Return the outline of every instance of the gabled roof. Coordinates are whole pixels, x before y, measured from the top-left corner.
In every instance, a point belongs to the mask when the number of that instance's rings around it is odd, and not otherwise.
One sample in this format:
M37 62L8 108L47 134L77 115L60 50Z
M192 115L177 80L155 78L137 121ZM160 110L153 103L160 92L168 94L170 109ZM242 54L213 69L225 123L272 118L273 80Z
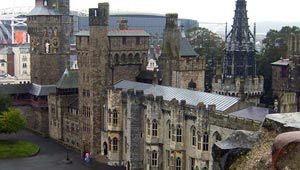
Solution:
M77 71L69 71L66 69L64 73L56 85L58 89L67 89L78 88L79 84L78 79L78 75Z
M231 115L238 117L249 119L262 122L264 121L267 114L272 113L271 109L259 107L254 106L250 106L250 107L234 112L228 114Z
M125 36L133 36L148 37L151 35L143 30L111 30L108 32L108 36L110 37ZM90 32L88 31L81 31L75 34L77 36L90 36Z
M198 56L198 55L193 48L187 39L188 38L182 37L180 39L180 56L183 57L194 57Z
M122 80L114 85L115 90L116 89L121 89L125 92L129 89L140 90L144 91L145 96L146 95L151 94L154 96L163 96L164 100L169 101L170 101L175 98L175 99L180 100L185 100L187 104L191 105L196 106L201 102L202 102L206 105L210 105L215 104L216 106L216 110L220 111L224 111L239 102L239 98L208 93L197 91L166 86L157 85L141 83L137 82Z
M46 16L61 15L59 11L57 10L59 9L48 8L44 6L36 6L35 8L30 11L27 15L28 16Z
M287 66L291 63L293 62L288 59L282 59L280 60L279 60L275 62L271 63L271 65L283 66Z

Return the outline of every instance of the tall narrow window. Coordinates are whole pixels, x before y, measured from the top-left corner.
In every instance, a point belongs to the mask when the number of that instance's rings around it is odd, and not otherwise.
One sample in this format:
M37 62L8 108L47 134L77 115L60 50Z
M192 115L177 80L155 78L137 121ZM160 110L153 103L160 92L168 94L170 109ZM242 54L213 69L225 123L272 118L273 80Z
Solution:
M170 121L167 122L168 132L168 139L172 138L171 137L172 132L171 129L171 125Z
M182 142L182 130L180 126L180 124L177 128L176 135L176 142Z
M176 162L176 170L181 170L181 158L177 157Z
M171 166L170 165L170 151L168 150L166 150L166 155L167 163L167 167Z
M192 145L195 146L196 146L196 131L195 127L192 127L191 132L191 136L192 140L191 138L192 142Z
M198 143L197 146L198 144L197 149L200 150L201 150L201 133L199 131L197 135L198 141Z
M152 136L155 136L156 138L158 129L158 124L156 120L153 120L152 127Z
M209 143L209 137L206 131L203 136L203 151L208 151Z
M110 108L108 111L108 124L111 124L112 114Z
M114 110L113 113L113 124L116 125L118 124L118 114L116 110Z
M158 161L157 163L158 159L158 156L157 151L154 150L152 153L152 160L151 158L152 162L151 160L151 165L155 167L158 165Z
M113 138L113 151L117 152L118 150L118 139L117 138Z
M194 170L195 162L195 158L191 158L191 168L189 169Z
M149 118L147 121L147 135L151 135L151 124Z

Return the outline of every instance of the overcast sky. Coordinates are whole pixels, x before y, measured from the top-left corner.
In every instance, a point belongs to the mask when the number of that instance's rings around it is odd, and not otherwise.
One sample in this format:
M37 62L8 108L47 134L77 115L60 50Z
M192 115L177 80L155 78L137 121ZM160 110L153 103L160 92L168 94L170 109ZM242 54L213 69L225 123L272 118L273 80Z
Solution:
M232 19L234 15L235 4L236 0L70 0L71 9L85 9L97 7L98 2L109 2L111 11L118 11L141 12L165 14L166 13L178 13L180 18L186 18L198 20L200 22L225 22L232 23ZM250 22L267 21L300 21L300 0L286 0L282 1L278 0L248 0L247 3L248 15ZM2 0L0 8L7 8L13 6L14 2L15 1L15 6L34 6L35 0L6 0Z

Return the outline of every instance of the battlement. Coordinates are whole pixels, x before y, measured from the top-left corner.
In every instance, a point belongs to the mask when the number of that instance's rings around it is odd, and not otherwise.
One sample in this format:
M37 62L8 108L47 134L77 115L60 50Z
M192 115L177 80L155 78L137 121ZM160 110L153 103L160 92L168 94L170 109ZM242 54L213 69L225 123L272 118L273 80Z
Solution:
M176 13L170 13L166 14L166 29L169 28L177 28L178 26L178 14Z
M258 131L262 124L262 122L257 121L249 119L237 117L236 116L221 114L223 113L214 112L210 112L209 115L209 123L212 125L214 125L226 128L237 130L245 130L254 131Z

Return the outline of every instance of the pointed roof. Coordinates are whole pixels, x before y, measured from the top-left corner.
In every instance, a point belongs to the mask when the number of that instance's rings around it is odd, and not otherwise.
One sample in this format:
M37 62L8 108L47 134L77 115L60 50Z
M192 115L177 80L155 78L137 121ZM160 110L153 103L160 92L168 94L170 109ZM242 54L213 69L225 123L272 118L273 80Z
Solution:
M189 42L187 38L183 37L181 37L180 40L180 56L183 57L194 57L198 56L198 55L193 48Z
M59 9L53 8L48 8L44 6L36 6L35 8L30 11L27 15L28 16L46 16L61 15L61 13L57 10Z
M76 71L68 71L68 69L66 69L62 76L56 85L57 88L60 89L67 89L78 88L79 84L78 77L78 72Z

